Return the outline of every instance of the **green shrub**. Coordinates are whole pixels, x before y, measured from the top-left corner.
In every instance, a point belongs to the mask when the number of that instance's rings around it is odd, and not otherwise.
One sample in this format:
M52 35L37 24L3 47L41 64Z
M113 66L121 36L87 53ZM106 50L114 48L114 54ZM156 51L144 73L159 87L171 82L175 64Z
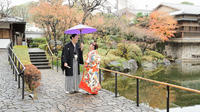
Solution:
M46 50L47 45L45 44L40 44L39 47L41 49Z
M58 59L54 58L53 63L54 66L57 66L57 60ZM61 60L58 60L58 65L60 68L61 62Z
M61 58L62 53L61 49L59 52L58 50L58 57Z
M91 40L94 40L95 38L93 34L85 34L84 36L83 34L83 39L85 43L89 44Z
M39 47L39 45L44 44L46 44L46 38L35 38L34 40L33 38L30 44L30 47L33 47L31 48L35 47Z
M114 55L122 57L128 60L131 59L135 59L140 66L141 64L141 60L142 52L140 48L135 44L120 43L119 43L116 50L111 52L114 54Z
M105 56L105 55L107 51L106 49L99 48L98 51L99 55L104 56Z
M57 50L62 50L63 48L63 46L61 45L57 45ZM54 50L54 45L50 45L50 48L53 52Z
M164 53L165 47L165 42L160 42L156 43L156 44L155 48L156 46L156 51L160 53Z
M105 45L105 43L100 43L98 44L99 48L106 49L108 49L108 46Z
M141 55L137 55L136 53L132 52L130 52L129 55L130 55L130 59L135 59L138 65L141 66Z
M69 41L70 43L70 35L65 35L65 38L64 35L62 35L59 39L63 44L64 45L68 43Z
M165 57L165 56L155 51L147 50L145 51L145 55L148 55L153 57L157 59L164 59Z
M39 43L31 42L30 45L31 48L38 47L39 45Z
M42 44L46 44L46 38L42 37L44 38L38 38L32 39L33 42Z
M118 35L110 35L110 38L116 42L120 42L123 38L122 38Z

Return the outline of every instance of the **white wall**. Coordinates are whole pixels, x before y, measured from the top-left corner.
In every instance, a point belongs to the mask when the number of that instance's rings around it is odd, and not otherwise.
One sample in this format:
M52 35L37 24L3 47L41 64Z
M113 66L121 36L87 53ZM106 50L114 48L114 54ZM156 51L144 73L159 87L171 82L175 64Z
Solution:
M10 40L10 39L0 39L0 48L7 48L8 44L9 46Z
M28 38L39 38L44 37L44 35L40 33L35 33L37 34L25 34L25 37Z

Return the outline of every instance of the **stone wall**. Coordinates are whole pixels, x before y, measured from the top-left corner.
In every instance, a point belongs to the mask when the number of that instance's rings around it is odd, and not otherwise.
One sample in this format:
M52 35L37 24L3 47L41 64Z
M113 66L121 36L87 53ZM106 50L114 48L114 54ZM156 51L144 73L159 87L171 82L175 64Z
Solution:
M200 43L177 43L171 42L173 43L167 43L165 47L167 55L167 56L171 56L172 58L176 58L186 60L198 60L196 59L200 60Z
M167 56L169 56L173 58L180 58L179 55L180 57L180 53L177 52L180 51L178 52L182 51L179 49L181 49L180 45L178 45L175 43L167 43L165 46L165 51L166 49Z

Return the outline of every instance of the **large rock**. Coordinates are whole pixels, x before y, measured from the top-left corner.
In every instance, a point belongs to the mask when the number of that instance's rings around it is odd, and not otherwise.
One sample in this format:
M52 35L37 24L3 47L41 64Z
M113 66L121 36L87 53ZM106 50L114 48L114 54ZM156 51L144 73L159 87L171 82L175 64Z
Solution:
M122 64L123 66L123 71L126 72L136 72L136 71L138 68L137 62L133 59L131 59L131 60L123 62Z
M143 69L146 70L150 71L156 69L157 65L156 63L152 62L144 61L142 64Z
M110 62L108 66L109 66L110 69L122 72L127 72L125 73L130 72L136 72L136 71L138 68L137 62L133 59L132 59L128 61L118 62L119 61L114 61Z
M120 62L116 61L113 61L108 64L108 65L111 70L122 71L122 64Z
M176 59L175 62L177 64L181 64L182 62L182 60L180 59Z
M164 60L163 58L163 63L162 64L167 66L171 65L171 64L169 60L165 58Z

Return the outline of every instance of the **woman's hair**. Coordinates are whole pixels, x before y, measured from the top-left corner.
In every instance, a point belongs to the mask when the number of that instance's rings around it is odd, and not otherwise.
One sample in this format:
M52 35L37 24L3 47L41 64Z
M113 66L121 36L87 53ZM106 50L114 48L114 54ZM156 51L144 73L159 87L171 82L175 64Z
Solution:
M98 49L98 46L96 42L92 42L94 43L90 43L94 46L94 50Z
M74 38L77 34L72 34L70 37L70 39Z

